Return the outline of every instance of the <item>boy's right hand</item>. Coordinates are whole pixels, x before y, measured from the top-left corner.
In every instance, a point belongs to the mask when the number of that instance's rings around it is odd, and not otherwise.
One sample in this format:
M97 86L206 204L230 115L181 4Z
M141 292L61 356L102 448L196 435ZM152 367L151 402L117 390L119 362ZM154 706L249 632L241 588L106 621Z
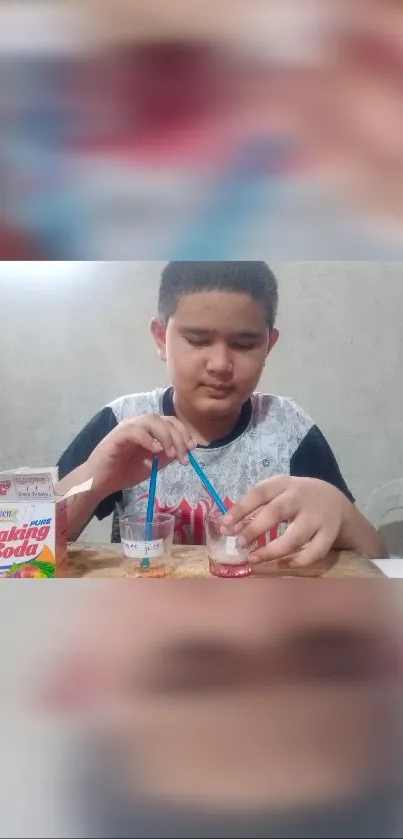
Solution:
M123 421L99 443L87 461L93 480L93 491L100 500L116 492L136 485L147 479L150 473L152 459L156 454L159 458L159 467L162 468L177 459L184 465L188 465L188 452L196 447L197 443L183 424L177 418L148 414L129 420Z

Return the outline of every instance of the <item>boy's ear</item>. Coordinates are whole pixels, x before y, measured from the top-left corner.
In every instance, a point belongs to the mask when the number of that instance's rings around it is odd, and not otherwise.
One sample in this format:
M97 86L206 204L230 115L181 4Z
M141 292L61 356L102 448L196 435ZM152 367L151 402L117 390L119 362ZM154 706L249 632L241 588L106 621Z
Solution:
M155 342L157 346L157 350L159 358L164 361L168 360L167 359L166 350L166 328L163 322L160 318L152 318L150 325L150 330Z
M279 330L275 328L274 328L270 334L267 350L267 357L276 344L280 336Z

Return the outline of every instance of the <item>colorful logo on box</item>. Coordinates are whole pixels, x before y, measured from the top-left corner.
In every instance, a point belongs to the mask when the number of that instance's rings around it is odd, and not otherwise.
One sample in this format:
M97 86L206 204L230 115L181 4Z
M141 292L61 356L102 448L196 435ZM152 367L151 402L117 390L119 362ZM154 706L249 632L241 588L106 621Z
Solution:
M51 530L52 518L36 520L22 526L14 525L6 530L0 530L0 573L3 565L3 576L18 578L19 577L41 577L46 578L55 576L55 558L50 548L45 543ZM11 519L7 518L7 523L11 523Z
M6 578L55 578L55 562L53 554L49 547L45 546L37 558L31 561L18 564L14 563L11 567L3 571L0 575Z

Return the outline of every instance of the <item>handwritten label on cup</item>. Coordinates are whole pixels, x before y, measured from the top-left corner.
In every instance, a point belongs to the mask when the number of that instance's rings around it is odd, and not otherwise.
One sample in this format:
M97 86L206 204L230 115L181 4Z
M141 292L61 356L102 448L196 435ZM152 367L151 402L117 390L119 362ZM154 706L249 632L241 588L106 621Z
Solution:
M235 565L245 563L247 555L247 550L240 550L237 545L237 537L227 537L225 550L226 556L226 561L228 564Z
M237 537L227 537L226 540L226 555L229 556L238 556L241 554L240 553L237 547Z
M164 543L163 538L159 540L149 541L148 542L138 541L122 540L122 545L125 556L130 558L141 559L147 558L150 559L157 558L164 555Z

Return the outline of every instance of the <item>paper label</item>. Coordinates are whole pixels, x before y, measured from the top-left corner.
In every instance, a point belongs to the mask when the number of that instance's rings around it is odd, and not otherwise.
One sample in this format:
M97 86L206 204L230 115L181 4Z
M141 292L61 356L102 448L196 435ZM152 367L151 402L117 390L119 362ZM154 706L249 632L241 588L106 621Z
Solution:
M33 475L26 474L14 475L14 482L16 495L17 499L52 500L54 495L51 475L47 473L38 473Z
M122 545L125 556L131 558L141 559L146 558L151 559L159 557L164 555L164 539L149 541L146 542L142 541L122 540Z
M57 482L57 469L52 467L48 469L43 469L21 468L0 473L0 496L2 501L4 499L19 502L25 501L36 501L40 502L55 501L57 502L90 490L93 482L92 478L81 484L73 487L64 495L60 495L56 492L54 487Z
M226 555L229 556L239 556L239 551L237 547L237 537L227 537L226 542Z
M235 565L242 564L246 561L247 555L247 551L241 551L237 546L237 536L233 537L227 537L226 540L225 552L226 556L226 563Z

